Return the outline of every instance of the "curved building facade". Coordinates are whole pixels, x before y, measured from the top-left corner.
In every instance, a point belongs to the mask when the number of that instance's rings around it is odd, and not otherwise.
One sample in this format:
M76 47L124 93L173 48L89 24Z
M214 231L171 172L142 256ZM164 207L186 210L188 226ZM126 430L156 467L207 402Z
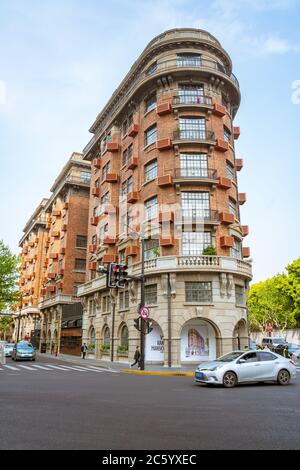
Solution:
M186 363L210 359L248 343L247 313L246 302L248 286L252 273L249 248L243 245L249 230L247 225L242 225L240 207L246 200L246 193L239 193L237 173L243 167L243 161L235 155L235 142L241 130L232 124L240 103L240 91L238 81L232 73L232 64L229 56L217 40L206 31L191 29L176 29L165 32L153 39L140 56L95 121L90 130L94 135L84 150L84 158L92 162L92 172L89 214L87 276L86 283L77 289L84 309L83 326L83 338L97 358L130 361L139 342L139 334L134 325L140 303L140 276L142 268L141 238L144 238L145 304L149 307L153 330L146 336L146 362L177 366ZM97 271L97 265L106 265L112 262L126 263L132 278L125 289L109 290L106 286L105 276Z

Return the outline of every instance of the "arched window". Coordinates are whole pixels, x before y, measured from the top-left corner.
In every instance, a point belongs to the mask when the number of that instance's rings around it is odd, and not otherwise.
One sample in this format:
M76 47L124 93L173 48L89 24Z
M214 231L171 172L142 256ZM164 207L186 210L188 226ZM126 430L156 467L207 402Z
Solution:
M95 342L95 330L93 327L90 332L90 344L93 344L94 346Z
M103 339L103 343L105 346L106 347L110 347L110 330L108 326L104 329Z
M121 333L121 345L123 346L127 346L128 349L128 341L129 333L128 329L126 325L125 324L122 328Z

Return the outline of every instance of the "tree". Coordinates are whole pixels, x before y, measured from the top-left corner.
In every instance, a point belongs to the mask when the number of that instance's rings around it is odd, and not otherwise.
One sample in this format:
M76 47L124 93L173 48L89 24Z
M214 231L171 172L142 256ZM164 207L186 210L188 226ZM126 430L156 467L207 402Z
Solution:
M5 341L7 337L8 333L10 333L12 326L13 319L11 315L3 315L1 316L0 317L0 340L1 338Z
M288 278L287 289L289 294L293 300L293 310L295 317L299 322L300 318L300 257L286 267L288 274Z
M13 255L10 250L8 246L7 247L1 239L0 241L0 310L5 310L11 307L13 303L17 301L18 295L17 283L19 276L19 260L18 256Z
M289 280L287 274L280 274L254 285L250 289L248 299L248 317L250 326L252 330L258 330L265 333L267 324L270 323L277 329L283 331L287 328L291 328L296 325L296 321L294 313L294 306L293 299L289 292Z

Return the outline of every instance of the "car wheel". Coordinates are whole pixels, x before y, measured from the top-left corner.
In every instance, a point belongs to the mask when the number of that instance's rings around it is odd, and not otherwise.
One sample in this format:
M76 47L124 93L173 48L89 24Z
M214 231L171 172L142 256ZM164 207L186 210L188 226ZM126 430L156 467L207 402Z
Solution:
M280 385L288 385L290 382L290 373L285 369L283 369L279 371L277 378L277 383Z
M223 377L223 383L224 387L228 388L232 388L236 386L237 384L237 377L235 373L230 371L228 372L226 372Z

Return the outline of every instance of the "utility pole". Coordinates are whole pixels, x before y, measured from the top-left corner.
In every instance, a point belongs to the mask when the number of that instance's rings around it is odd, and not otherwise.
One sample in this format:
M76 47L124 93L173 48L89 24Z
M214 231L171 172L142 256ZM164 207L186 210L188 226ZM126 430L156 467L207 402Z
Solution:
M115 316L117 297L118 293L118 289L117 286L114 290L114 291L113 295L110 295L112 306L112 327L111 346L111 362L115 361L114 360L114 344L115 326Z
M141 240L141 249L142 253L141 256L141 293L140 308L144 307L145 303L145 273L144 275L145 269L145 249L144 251L145 244L144 229L142 229ZM145 370L145 321L141 316L141 320L140 343L141 355L140 366L141 370Z

